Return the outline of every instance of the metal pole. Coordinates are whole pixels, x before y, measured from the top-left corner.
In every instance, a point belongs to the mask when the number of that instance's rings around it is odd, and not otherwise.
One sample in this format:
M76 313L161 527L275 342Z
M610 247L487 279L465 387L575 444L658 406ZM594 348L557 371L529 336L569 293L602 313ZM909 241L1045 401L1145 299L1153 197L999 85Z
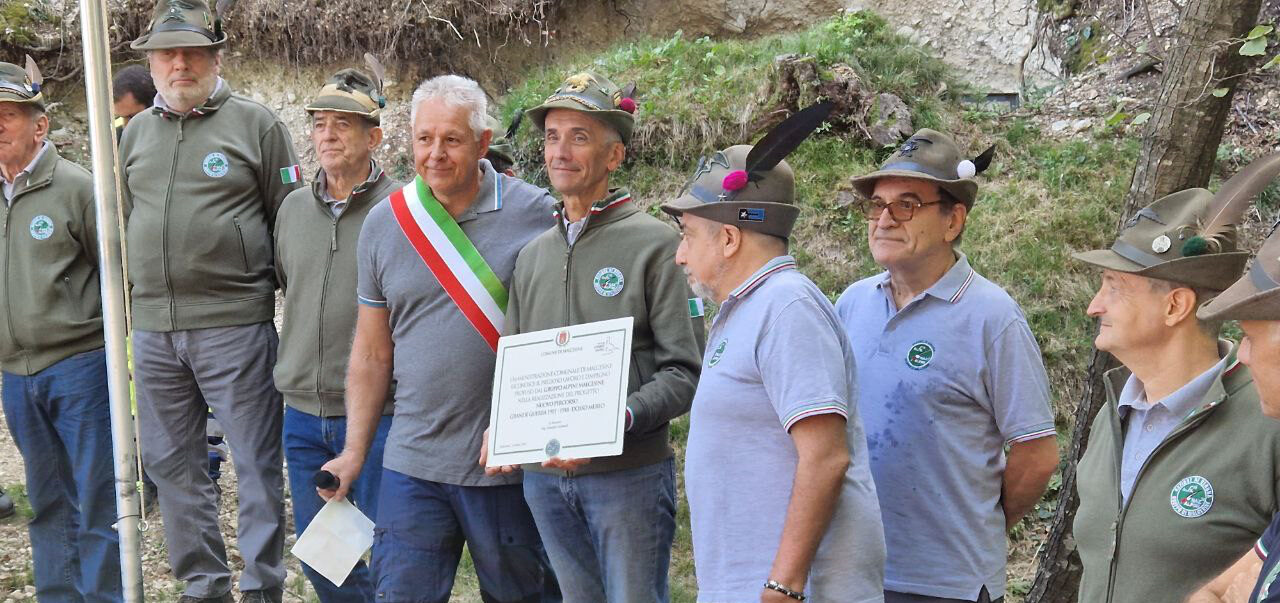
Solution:
M111 418L120 554L124 600L130 602L143 602L139 495L137 488L135 439L128 368L125 298L118 212L116 150L111 114L111 70L105 0L82 0L80 4L85 77L96 209L101 291Z

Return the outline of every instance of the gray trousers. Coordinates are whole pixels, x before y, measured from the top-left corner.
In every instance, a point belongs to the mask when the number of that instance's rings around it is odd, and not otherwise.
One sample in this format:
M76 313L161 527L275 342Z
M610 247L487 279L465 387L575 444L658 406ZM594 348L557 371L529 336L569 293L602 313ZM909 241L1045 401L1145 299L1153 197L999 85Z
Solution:
M168 332L134 331L132 338L137 406L143 461L158 490L170 565L175 576L186 583L185 595L205 598L221 596L231 590L231 576L218 519L217 492L208 475L208 457L205 430L207 413L210 408L227 435L238 484L237 544L245 565L240 581L241 591L281 588L284 581L283 549L285 534L282 455L282 399L274 386L272 374L279 339L271 322L247 325Z

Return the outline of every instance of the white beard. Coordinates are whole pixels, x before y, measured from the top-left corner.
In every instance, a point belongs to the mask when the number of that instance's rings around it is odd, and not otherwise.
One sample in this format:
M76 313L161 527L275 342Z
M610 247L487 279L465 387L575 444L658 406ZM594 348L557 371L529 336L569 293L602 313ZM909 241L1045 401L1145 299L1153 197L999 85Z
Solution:
M699 281L691 280L691 289L694 295L706 301L715 301L714 292L709 286Z
M216 86L217 76L213 74L207 82L202 81L200 86L175 89L164 83L156 82L158 92L169 107L198 107L211 96Z

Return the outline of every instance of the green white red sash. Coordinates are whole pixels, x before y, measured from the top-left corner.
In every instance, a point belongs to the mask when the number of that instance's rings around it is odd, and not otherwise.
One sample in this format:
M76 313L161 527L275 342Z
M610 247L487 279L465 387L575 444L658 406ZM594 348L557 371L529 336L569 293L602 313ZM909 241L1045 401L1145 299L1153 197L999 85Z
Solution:
M396 220L412 246L462 313L495 352L502 331L508 298L507 290L453 218L433 196L420 176L413 181L392 194L389 199Z

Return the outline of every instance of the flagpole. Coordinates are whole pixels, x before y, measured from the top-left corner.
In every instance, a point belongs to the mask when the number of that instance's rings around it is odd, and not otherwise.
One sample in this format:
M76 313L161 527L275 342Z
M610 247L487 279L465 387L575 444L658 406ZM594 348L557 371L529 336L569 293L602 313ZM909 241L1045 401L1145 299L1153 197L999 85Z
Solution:
M117 174L115 140L111 115L111 68L105 0L81 0L81 26L96 210L102 306L104 327L115 477L115 491L124 601L132 603L143 601L139 494L137 488L135 434L132 414L126 338L125 294L119 224L120 203L116 193Z

